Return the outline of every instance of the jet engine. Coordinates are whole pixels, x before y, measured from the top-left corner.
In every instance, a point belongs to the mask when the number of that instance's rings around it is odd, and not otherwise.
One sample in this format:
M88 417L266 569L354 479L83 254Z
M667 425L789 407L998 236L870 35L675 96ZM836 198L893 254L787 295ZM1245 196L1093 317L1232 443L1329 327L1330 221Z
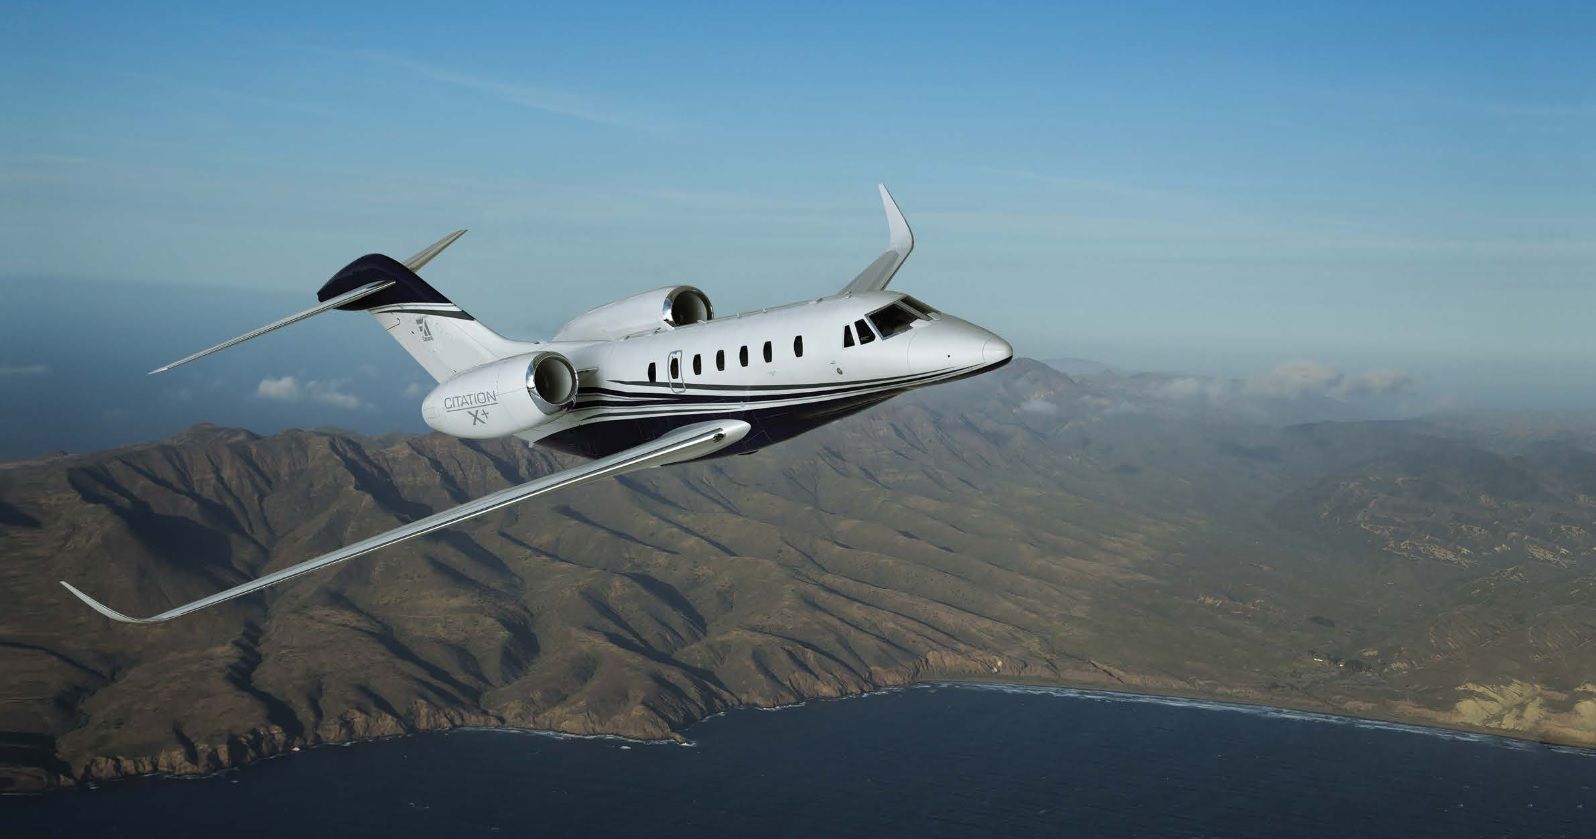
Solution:
M689 286L672 286L640 293L590 310L566 323L555 336L554 341L597 341L618 339L629 335L663 328L674 328L712 319L713 311L709 298L699 289Z
M571 363L563 356L554 352L540 352L510 357L469 370L441 383L422 402L422 417L432 429L454 436L472 439L497 438L528 430L552 420L572 405L577 391L577 375Z

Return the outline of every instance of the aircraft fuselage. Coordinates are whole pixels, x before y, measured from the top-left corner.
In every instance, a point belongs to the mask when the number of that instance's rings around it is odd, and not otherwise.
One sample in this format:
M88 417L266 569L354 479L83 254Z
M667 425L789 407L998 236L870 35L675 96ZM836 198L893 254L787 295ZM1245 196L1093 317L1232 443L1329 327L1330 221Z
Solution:
M556 420L517 436L565 452L594 458L624 450L682 425L731 416L748 422L754 430L737 444L717 452L717 456L755 451L918 387L946 382L1000 367L1012 358L1012 346L994 333L896 292L879 291L803 302L603 341L541 344L535 348L564 354L579 373L575 403Z

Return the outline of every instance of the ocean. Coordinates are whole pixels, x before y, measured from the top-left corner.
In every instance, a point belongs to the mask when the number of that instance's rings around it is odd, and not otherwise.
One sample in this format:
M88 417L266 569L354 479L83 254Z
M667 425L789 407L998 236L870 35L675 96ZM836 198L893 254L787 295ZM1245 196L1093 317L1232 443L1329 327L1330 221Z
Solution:
M930 685L768 711L744 710L718 715L687 730L687 745L472 729L318 748L202 779L140 779L0 805L0 836L226 837L686 836L1475 837L1596 837L1596 753L1491 737L1253 707L1072 690L989 685Z

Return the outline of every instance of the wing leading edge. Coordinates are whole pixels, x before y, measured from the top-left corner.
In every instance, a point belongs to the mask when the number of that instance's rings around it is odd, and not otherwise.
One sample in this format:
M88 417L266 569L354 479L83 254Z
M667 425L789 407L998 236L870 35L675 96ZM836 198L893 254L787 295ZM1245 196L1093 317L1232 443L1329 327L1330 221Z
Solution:
M842 290L840 294L859 293L884 290L914 248L913 234L900 210L884 184L877 184L887 217L890 239L888 249L884 252Z
M670 432L649 443L548 476L514 486L389 531L148 618L132 618L103 605L66 582L60 581L70 592L107 618L124 623L145 624L167 621L248 594L305 574L542 494L633 471L703 457L741 440L751 428L746 422L731 419L690 425Z

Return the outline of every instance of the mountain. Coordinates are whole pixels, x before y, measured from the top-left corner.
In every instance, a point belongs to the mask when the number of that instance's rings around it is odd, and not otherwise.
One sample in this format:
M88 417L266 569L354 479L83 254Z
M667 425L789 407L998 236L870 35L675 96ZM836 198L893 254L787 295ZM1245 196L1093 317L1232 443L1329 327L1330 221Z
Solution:
M139 773L211 771L302 746L463 725L509 726L666 739L701 717L739 705L775 705L927 679L1019 680L1198 696L1494 731L1596 746L1595 609L1596 455L1572 442L1595 437L1444 422L1342 422L1283 427L1215 408L1179 409L1131 376L1080 378L1022 359L990 375L910 395L757 455L648 471L521 505L170 623L144 627L108 623L55 584L66 579L123 612L152 613L480 495L569 465L569 460L511 441L476 443L441 437L292 430L271 436L202 425L164 442L0 465L0 786L25 790Z
M1047 366L1073 377L1083 377L1108 375L1114 372L1112 367L1104 363L1082 358L1061 358L1048 360L1044 362Z

